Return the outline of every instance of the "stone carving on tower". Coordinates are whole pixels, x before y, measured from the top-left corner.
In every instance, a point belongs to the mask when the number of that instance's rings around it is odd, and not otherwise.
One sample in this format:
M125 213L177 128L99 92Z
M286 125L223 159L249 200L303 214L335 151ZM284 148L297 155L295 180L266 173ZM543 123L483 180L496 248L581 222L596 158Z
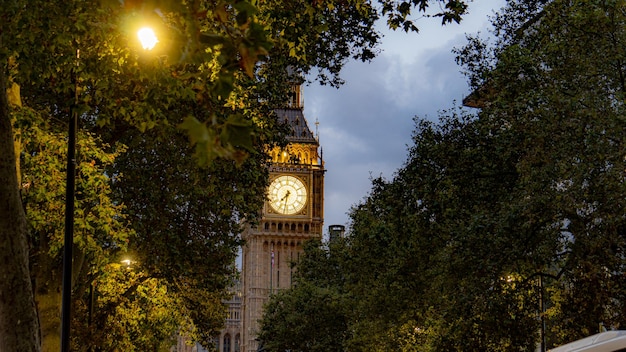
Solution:
M294 272L290 263L297 261L302 251L302 244L309 239L322 237L323 225L324 177L325 171L317 136L312 133L303 114L303 104L300 86L293 86L288 107L275 110L279 120L286 123L291 127L291 134L288 138L288 145L284 148L271 150L270 183L267 193L267 199L261 211L260 221L254 226L247 226L242 235L246 243L242 250L242 271L241 352L256 352L259 346L256 339L263 308L271 294L291 286Z

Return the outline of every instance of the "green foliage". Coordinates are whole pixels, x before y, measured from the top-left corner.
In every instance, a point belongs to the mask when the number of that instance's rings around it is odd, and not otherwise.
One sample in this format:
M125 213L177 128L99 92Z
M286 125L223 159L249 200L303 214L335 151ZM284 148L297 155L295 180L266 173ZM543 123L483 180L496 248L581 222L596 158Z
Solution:
M22 166L22 198L33 233L34 251L41 255L56 257L60 255L63 235L63 219L65 196L65 168L67 160L67 143L65 132L59 131L45 114L25 108L16 111L16 138L20 139ZM125 151L125 147L118 144L112 147L90 133L79 133L77 145L76 210L74 227L75 243L80 251L86 253L99 265L106 264L106 252L125 248L133 232L127 228L128 221L124 213L124 207L113 199L110 186L110 178L103 171L112 165L117 157Z
M557 276L549 281L550 302L548 325L553 343L577 339L596 331L599 323L616 328L624 325L621 275L623 264L624 236L623 199L624 141L624 121L623 50L619 49L624 41L622 2L567 2L555 1L540 7L527 7L529 21L522 26L523 32L514 26L508 13L496 20L500 30L505 33L494 51L497 62L486 76L486 84L493 93L482 114L491 126L506 124L511 141L503 147L517 151L516 168L520 174L519 191L515 207L523 211L524 224L532 225L540 238L547 240L545 250L538 252L537 263L544 266L543 271ZM517 9L527 5L520 2Z
M32 229L32 276L36 284L36 295L55 306L58 289L63 220L67 117L74 114L79 118L75 228L74 289L74 344L86 346L85 340L110 350L143 350L161 348L155 342L172 335L175 326L190 328L193 337L205 343L224 321L221 300L235 273L232 266L240 240L238 234L242 220L253 221L262 202L267 180L265 147L284 142L285 131L271 111L285 103L287 90L304 75L316 71L321 82L340 85L339 73L347 59L371 60L381 37L372 28L380 14L395 16L392 27L415 28L408 19L412 5L425 12L426 0L396 4L386 1L381 13L371 1L200 1L104 0L95 2L9 1L0 6L3 29L0 33L1 76L12 83L11 101L22 101L23 108L1 115L0 119L14 122L16 149L21 156L22 185L8 185L22 190L24 208ZM137 29L146 22L153 26L160 40L153 52L142 51L134 38ZM141 268L130 274L115 266L120 251L127 248L135 253ZM447 1L442 22L458 21L465 10L463 2ZM42 318L42 337L55 329L54 315ZM87 321L98 313L100 328L96 334ZM89 303L91 283L97 283L94 304ZM314 299L326 299L334 293L318 292ZM91 305L99 312L88 312ZM29 296L31 292L14 293Z
M387 16L387 23L390 29L395 29L402 28L405 32L412 31L419 31L411 19L412 11L416 7L420 12L424 12L428 16L437 17L441 17L443 24L454 22L458 23L462 20L462 16L467 12L467 2L455 0L441 0L435 1L421 0L399 1L381 0L382 9L382 13ZM429 5L434 4L439 5L439 9L433 12L429 11Z
M624 208L626 152L624 97L624 1L508 1L507 8L494 18L497 38L493 46L474 37L458 53L475 91L467 102L482 107L475 115L459 108L443 112L438 123L418 119L407 161L391 180L374 179L370 195L351 210L352 222L348 239L332 253L329 249L308 248L299 267L298 286L321 288L338 293L346 329L335 340L346 351L534 351L544 322L548 348L598 332L599 323L609 328L623 328L626 321L624 276L626 241ZM321 303L308 301L296 287L269 301L271 315L281 310L283 321L295 320L311 329L313 323L293 308L305 302L323 307ZM289 325L264 320L264 333L275 332L277 346L290 338L281 334ZM310 334L299 339L313 339Z
M49 315L43 311L58 311L60 302L55 299L61 288L61 258L64 232L65 190L65 170L67 159L67 141L65 132L60 131L57 123L44 112L37 112L27 107L14 111L15 123L15 137L21 147L22 200L31 230L31 256L32 278L39 306L42 331L58 334L56 314ZM115 253L126 248L134 233L129 227L124 206L112 196L110 177L103 171L115 163L115 158L125 151L124 146L119 144L111 147L90 133L82 132L78 134L76 160L76 211L74 215L74 254L73 276L76 283L74 290L74 305L85 305L88 299L84 296L89 288L86 280L93 279L94 273L106 271ZM79 309L74 318L74 336L80 345L84 344L91 331L85 328L87 317L86 311ZM48 349L48 334L44 333L44 346ZM177 330L169 330L170 335Z
M192 326L188 316L190 312L185 309L181 296L170 291L163 280L149 277L134 264L109 263L101 275L91 283L90 296L76 308L80 315L88 318L87 324L81 325L75 323L77 346L84 348L99 348L103 350L146 351L168 351L175 344L174 337L180 331L191 333Z
M208 341L223 323L221 298L225 298L226 290L232 283L234 273L234 262L241 239L239 235L242 218L253 220L258 208L264 199L264 193L257 191L266 187L267 171L260 155L247 158L241 168L232 161L217 160L205 167L199 167L183 134L172 128L161 132L127 133L123 138L123 142L128 145L128 151L117 159L116 165L111 171L122 175L122 179L113 186L118 199L126 205L129 217L135 220L130 224L137 234L130 246L134 259L138 261L148 275L164 280L170 289L183 297L182 304L192 313L192 320L202 341Z
M78 89L81 111L97 111L96 121L102 125L120 119L128 121L142 130L156 126L171 118L190 132L201 160L209 162L218 157L233 158L240 161L251 146L258 127L250 119L250 115L223 111L234 90L246 79L257 78L261 68L267 64L284 69L289 65L298 73L307 73L313 68L319 68L322 81L340 84L339 73L346 60L351 57L369 61L376 55L375 47L381 38L372 28L379 14L373 2L363 0L315 2L274 1L268 2L244 1L190 2L166 1L101 1L91 7L77 1L60 6L47 2L32 6L28 12L19 10L19 6L4 8L3 17L9 20L2 61L10 57L16 57L15 77L32 103L57 104L63 111L73 104L74 91ZM425 0L398 3L380 0L382 13L394 18L392 27L416 28L408 18L413 7L425 12L429 2ZM149 23L154 26L160 39L154 53L142 53L134 37L141 23ZM466 8L464 1L441 1L446 9L433 15L442 17L444 22L459 21ZM285 74L275 77L261 77L281 81ZM201 107L200 111L190 111L189 106ZM222 133L232 130L235 125L237 133ZM231 116L236 116L237 123L233 124Z
M296 274L296 284L291 288L285 291L281 291L272 296L265 310L261 323L262 329L258 337L266 351L344 351L342 344L348 334L348 312L349 302L341 290L341 286L336 284L342 273L338 260L331 255L328 248L324 249L320 247L319 241L311 241L306 244L306 254L300 267L304 269Z
M280 292L273 296L271 302L266 308L263 320L264 331L259 335L259 340L267 343L262 344L267 351L344 351L340 343L346 333L346 326L345 305L343 297L332 289L319 287L306 283L297 285L286 293ZM292 314L297 311L301 314Z

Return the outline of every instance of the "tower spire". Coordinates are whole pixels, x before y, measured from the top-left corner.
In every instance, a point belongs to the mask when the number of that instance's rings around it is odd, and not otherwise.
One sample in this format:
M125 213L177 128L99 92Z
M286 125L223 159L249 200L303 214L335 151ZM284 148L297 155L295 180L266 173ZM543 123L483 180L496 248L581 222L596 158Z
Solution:
M316 125L315 136L316 139L319 144L319 122L318 118L316 118L315 125Z

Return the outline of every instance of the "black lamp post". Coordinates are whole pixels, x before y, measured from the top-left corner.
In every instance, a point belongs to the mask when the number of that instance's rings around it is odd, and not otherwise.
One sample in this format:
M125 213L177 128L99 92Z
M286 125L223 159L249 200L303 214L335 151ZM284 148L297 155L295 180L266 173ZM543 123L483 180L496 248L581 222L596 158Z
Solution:
M78 66L80 58L80 52L77 48L76 53L76 65L72 71L72 78L74 98L72 108L71 106L68 122L68 146L66 180L66 196L65 225L62 278L62 297L61 320L61 352L70 352L70 344L71 302L72 274L74 215L75 185L76 159L75 153L76 149L76 137L78 114ZM154 33L151 29L144 27L137 33L144 49L149 50L153 48L158 41Z
M539 300L539 304L540 324L541 322L540 329L540 352L546 352L546 326L545 313L546 311L544 297L544 292L543 279L540 273L538 280Z
M75 152L76 148L76 136L78 113L78 92L77 67L72 71L72 77L74 92L74 101L70 111L68 122L68 142L66 184L65 232L64 237L63 263L62 278L62 301L61 324L61 352L69 352L69 346L70 324L72 273L72 257L74 217L75 180L76 160ZM80 51L76 50L76 66L78 66L80 55Z

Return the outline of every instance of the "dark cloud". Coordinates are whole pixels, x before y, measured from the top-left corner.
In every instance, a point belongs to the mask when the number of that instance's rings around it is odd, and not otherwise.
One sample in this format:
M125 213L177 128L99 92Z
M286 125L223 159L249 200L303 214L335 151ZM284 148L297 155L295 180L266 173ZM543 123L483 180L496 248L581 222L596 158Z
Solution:
M457 27L441 27L436 23L426 23L420 34L386 33L383 45L384 52L370 63L349 62L341 74L347 83L338 89L314 84L304 88L305 114L312 128L316 129L315 120L319 121L318 130L327 172L325 180L325 227L335 224L348 224L348 210L367 196L371 187L370 178L381 176L391 180L394 173L405 162L414 126L413 117L436 119L438 111L451 107L455 101L460 102L468 91L466 80L454 60L453 48L464 44L465 32L472 33L483 31L492 8L503 5L504 0L484 0L469 8L474 12Z

